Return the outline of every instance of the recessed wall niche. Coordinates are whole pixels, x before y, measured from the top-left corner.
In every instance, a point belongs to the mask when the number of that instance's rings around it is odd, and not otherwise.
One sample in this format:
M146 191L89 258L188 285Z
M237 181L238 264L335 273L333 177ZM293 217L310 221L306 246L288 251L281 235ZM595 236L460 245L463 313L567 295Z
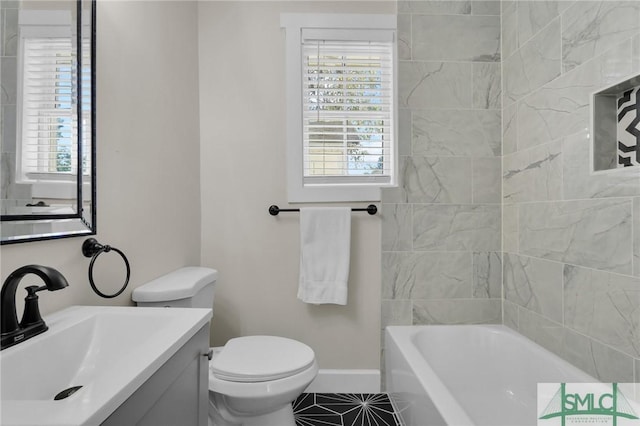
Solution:
M640 74L632 77L594 93L592 97L592 127L593 147L592 151L594 171L621 169L640 166Z

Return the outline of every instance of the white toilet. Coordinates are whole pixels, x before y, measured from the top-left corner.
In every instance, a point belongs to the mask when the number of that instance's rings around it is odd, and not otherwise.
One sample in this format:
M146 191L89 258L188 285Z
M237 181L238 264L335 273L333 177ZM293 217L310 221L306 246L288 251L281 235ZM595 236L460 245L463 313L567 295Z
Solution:
M213 348L213 356L209 364L209 426L295 426L291 402L298 397L317 375L318 367L313 350L303 343L287 338L271 336L248 336L231 339L223 348ZM153 307L179 307L212 308L213 304L217 271L209 268L199 267L185 267L163 276L135 289L132 294L132 299L138 306Z

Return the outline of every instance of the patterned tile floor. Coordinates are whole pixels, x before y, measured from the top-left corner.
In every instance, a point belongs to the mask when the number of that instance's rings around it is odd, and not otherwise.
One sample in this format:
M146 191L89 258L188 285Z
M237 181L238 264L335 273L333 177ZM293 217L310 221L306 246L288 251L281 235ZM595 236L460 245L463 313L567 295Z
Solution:
M293 406L296 423L296 426L401 426L387 394L360 394L310 393L304 393L294 401Z

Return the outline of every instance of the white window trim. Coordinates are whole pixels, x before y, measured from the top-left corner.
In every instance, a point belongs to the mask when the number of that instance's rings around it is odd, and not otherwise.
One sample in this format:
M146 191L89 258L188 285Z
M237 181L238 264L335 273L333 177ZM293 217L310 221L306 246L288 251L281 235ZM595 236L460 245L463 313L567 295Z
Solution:
M281 14L281 27L286 29L286 83L287 163L287 185L288 201L292 203L315 202L351 202L380 201L380 187L392 187L397 185L398 155L397 124L394 128L394 140L392 156L392 181L388 184L364 184L338 185L322 184L316 185L304 184L303 167L302 120L302 82L301 63L302 29L349 29L396 30L396 16L383 14ZM394 38L393 58L394 70L394 85L397 91L397 51ZM397 123L397 97L396 95L394 110Z

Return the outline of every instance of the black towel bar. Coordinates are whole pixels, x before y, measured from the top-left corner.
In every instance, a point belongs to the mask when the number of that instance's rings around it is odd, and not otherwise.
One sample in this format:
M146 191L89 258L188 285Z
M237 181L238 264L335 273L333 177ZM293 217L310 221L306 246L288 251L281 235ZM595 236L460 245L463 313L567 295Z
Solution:
M301 209L282 209L275 205L271 205L268 210L271 215L274 216L278 215L281 212L299 212ZM351 211L366 211L370 215L375 215L377 212L377 208L374 204L370 204L365 208L352 208Z

